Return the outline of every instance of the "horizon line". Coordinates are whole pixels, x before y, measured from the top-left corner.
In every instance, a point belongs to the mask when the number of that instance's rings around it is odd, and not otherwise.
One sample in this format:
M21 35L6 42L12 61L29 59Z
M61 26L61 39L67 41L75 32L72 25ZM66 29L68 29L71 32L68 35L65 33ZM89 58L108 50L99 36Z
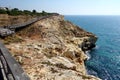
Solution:
M85 16L120 16L120 14L113 14L115 15L111 14L86 14L88 15L84 14L61 14L61 15L74 16L80 16L78 15Z

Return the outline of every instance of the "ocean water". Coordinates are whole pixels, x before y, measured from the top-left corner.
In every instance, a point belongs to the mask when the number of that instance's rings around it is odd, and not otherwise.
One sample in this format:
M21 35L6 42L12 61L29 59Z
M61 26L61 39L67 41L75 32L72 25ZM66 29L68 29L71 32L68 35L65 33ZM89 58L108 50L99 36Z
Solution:
M96 44L98 46L90 51L91 58L85 62L86 67L88 71L88 74L91 74L96 76L102 79L103 80L120 80L120 16L65 16L65 19L70 21L84 29L97 35L98 36L98 40Z

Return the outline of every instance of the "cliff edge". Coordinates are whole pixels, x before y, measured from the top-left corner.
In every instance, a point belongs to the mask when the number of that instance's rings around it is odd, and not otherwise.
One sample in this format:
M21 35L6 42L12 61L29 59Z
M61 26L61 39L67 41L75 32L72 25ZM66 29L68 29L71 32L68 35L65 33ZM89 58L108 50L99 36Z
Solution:
M15 34L10 37L5 38L4 41L5 42L7 43L6 46L10 51L12 54L21 65L24 70L29 76L31 79L32 80L98 80L100 79L93 76L89 75L88 75L85 68L84 61L85 60L87 59L87 55L83 52L94 47L95 47L95 43L97 39L97 37L93 34L84 30L68 21L65 21L63 16L61 15L57 15L59 16L52 16L48 18L40 20L33 24L28 27L24 28L24 29L19 31ZM17 39L18 41L14 40ZM6 42L9 41L9 43Z

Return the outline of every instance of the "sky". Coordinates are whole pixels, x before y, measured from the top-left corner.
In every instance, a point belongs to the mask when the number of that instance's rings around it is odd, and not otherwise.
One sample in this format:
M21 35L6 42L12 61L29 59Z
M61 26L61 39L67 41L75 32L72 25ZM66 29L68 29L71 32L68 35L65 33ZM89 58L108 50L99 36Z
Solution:
M39 12L43 11L43 10L47 12L55 12L65 15L120 15L120 0L0 0L0 7L18 8L22 10L32 10L34 9L38 11Z

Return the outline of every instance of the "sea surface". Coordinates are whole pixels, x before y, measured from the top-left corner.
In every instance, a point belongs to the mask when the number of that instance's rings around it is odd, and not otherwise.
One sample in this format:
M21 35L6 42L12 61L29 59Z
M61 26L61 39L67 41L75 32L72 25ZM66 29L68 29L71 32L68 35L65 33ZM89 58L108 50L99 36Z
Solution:
M98 39L97 43L96 44L96 48L92 49L90 52L90 54L91 58L85 62L86 67L88 71L88 74L91 74L96 76L102 79L103 80L120 80L120 16L72 16L68 15L70 16L65 16L65 19L70 21L84 29L97 35Z

